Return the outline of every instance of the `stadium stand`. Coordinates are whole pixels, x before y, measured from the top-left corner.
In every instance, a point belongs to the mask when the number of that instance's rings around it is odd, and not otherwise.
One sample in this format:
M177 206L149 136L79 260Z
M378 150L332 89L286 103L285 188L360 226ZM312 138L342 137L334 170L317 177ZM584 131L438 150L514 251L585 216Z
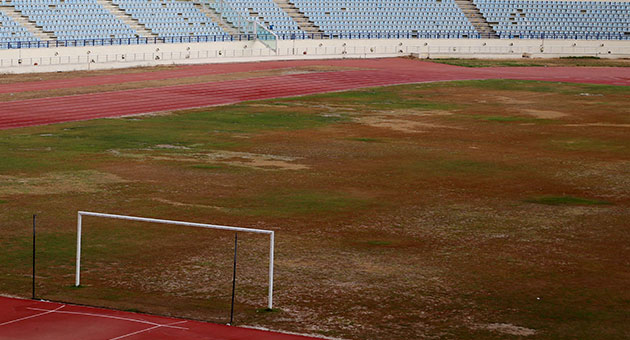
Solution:
M0 44L11 42L19 41L34 42L40 40L32 34L26 29L14 21L8 16L1 11L0 12Z
M336 37L371 36L376 37L381 35L400 34L429 38L448 37L454 38L475 37L479 35L460 9L453 0L363 0L359 1L345 0L328 0L324 1L296 0L292 2L299 8L317 25L327 34Z
M192 2L188 1L164 0L113 0L112 2L148 29L162 38L189 36L206 36L225 35L226 33L215 23L209 18L197 9Z
M473 0L494 30L503 38L544 38L567 39L630 39L630 2L586 1L566 1L514 0L506 1L484 0Z
M12 0L13 7L34 22L44 31L53 32L54 36L59 40L88 39L131 38L136 37L136 32L116 18L94 0Z
M288 16L273 0L226 0L226 3L230 4L234 9L240 12L244 17L248 17L262 24L278 34L283 35L298 34L302 33L295 21Z
M87 45L86 40L102 40L91 44L118 44L193 41L192 37L207 37L203 41L241 39L243 34L250 40L251 30L244 28L243 21L253 20L277 33L280 39L321 38L485 38L499 37L506 39L630 39L630 1L615 1L482 0L232 0L0 0L0 48L14 48L50 46L72 46Z

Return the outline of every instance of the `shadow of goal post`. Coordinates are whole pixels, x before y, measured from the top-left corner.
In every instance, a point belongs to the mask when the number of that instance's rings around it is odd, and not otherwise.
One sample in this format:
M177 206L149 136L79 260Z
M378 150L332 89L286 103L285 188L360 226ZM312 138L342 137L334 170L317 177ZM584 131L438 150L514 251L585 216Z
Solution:
M263 234L267 234L270 238L269 259L269 271L268 294L268 309L273 309L273 291L274 239L274 231L261 229L245 228L229 226L196 223L168 220L149 218L121 215L109 214L92 212L78 211L77 222L77 242L76 265L76 271L75 286L80 286L81 245L82 225L82 217L87 216L134 221L175 225L184 226L240 232Z

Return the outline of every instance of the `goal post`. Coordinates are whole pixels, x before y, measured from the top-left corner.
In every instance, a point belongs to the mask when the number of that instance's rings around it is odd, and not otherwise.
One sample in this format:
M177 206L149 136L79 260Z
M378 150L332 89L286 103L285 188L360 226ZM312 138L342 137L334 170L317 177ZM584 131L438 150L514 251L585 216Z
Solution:
M86 216L144 222L175 225L201 228L251 233L264 234L268 234L270 239L269 248L269 271L268 294L268 308L273 309L273 297L274 253L274 231L268 230L217 225L197 223L169 220L131 216L110 214L82 211L78 211L77 222L77 236L76 269L75 286L80 286L81 249L82 223L82 218Z

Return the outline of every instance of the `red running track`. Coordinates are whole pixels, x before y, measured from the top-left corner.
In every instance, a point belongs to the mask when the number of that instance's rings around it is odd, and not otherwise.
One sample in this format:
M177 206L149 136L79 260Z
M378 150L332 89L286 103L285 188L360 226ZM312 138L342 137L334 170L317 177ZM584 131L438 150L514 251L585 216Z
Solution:
M162 339L229 340L316 340L317 338L220 325L209 323L95 308L40 301L0 297L0 339L41 340L111 340L124 339L129 340Z
M408 59L396 58L390 59L299 61L186 66L172 70L54 80L0 85L0 93L10 90L14 92L76 87L186 77L204 74L212 74L319 65L363 68L355 70L294 74L227 81L119 91L5 102L0 104L0 129L109 117L227 104L248 100L275 98L398 84L439 81L479 79L516 79L619 85L630 86L630 68L542 67L530 67L466 68Z

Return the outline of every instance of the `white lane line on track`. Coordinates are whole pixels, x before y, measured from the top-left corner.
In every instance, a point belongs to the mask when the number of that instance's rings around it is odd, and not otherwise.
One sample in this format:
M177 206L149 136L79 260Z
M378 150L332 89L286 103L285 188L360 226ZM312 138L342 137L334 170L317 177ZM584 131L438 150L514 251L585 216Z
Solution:
M28 308L27 309L42 311L46 311L45 312L17 319L5 322L0 324L0 326L2 326L10 324L29 319L41 316L52 313L59 312L57 311L61 309L66 306L64 305L61 306L53 310L42 309Z
M42 311L47 311L50 313L68 314L75 315L88 316L106 318L134 322L146 324L163 327L173 328L178 329L187 330L189 329L184 327L170 326L156 323L144 320L120 317L108 315L80 312L61 311L55 310L48 310L44 309L27 307L27 309Z
M173 325L188 322L186 321L180 321L178 322L170 323L170 324L154 326L146 329L137 331L113 338L109 339L110 340L116 340L124 338L138 334L146 332L162 327L166 327L171 326Z

